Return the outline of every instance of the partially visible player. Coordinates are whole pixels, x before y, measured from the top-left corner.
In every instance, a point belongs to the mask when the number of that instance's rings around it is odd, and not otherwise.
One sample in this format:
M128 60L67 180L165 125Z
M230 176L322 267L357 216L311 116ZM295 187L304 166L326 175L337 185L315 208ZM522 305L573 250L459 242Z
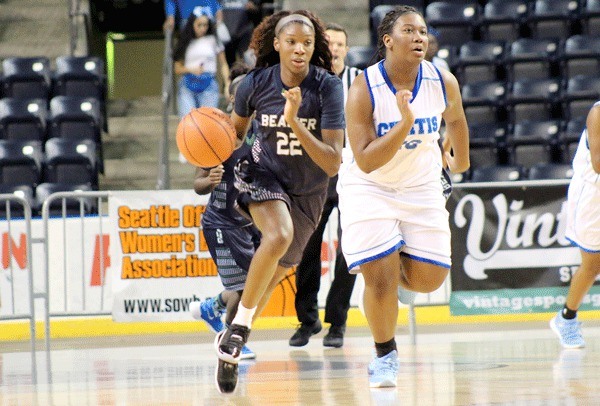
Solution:
M194 191L201 195L210 193L210 198L202 218L202 229L211 255L216 264L220 279L225 289L216 296L200 302L190 303L190 310L194 318L204 320L212 331L219 333L232 323L244 288L250 263L260 240L260 234L249 219L242 216L234 207L238 192L234 185L234 167L238 160L249 151L253 141L253 136L245 138L245 143L239 148L221 165L209 169L197 168L194 183ZM231 102L240 83L250 69L247 65L233 64L230 75L231 83L229 91ZM248 347L243 346L240 359L251 359L257 357ZM225 325L222 320L223 314L226 314Z
M572 243L580 248L582 262L580 267L572 278L564 307L550 322L551 329L559 336L561 345L565 348L583 348L585 344L577 316L577 312L585 296L589 291L600 273L600 100L593 105L587 116L586 127L583 131L573 161L573 174L568 191L567 207L568 211L567 220L566 236Z
M329 178L339 171L344 134L343 90L341 81L332 71L331 58L324 26L320 19L309 11L300 10L295 12L282 11L265 18L254 31L250 47L257 55L256 68L246 76L238 88L232 120L242 141L254 116L258 126L257 136L251 152L236 166L236 186L240 191L238 202L241 209L248 213L261 233L261 242L251 262L245 288L233 324L219 337L217 379L219 391L232 392L237 384L237 364L243 347L247 342L254 316L260 303L269 297L274 287L301 258L305 245L317 226L326 196Z

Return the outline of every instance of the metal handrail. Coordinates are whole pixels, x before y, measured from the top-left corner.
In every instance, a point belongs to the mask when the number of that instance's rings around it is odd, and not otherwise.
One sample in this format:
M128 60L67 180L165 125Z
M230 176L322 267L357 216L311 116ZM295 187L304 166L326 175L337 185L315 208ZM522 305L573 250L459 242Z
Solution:
M163 120L163 137L159 146L158 169L158 176L156 190L166 190L170 188L169 146L170 133L169 132L169 126L170 106L172 102L173 92L173 62L172 58L173 48L172 44L173 38L173 29L167 29L165 32L165 49L163 63L162 88Z

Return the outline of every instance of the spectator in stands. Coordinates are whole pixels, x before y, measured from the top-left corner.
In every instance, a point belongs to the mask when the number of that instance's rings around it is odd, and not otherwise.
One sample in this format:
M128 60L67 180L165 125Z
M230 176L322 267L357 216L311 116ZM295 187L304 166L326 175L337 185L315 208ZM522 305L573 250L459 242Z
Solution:
M177 24L181 30L185 27L188 18L199 6L202 11L202 14L206 15L213 20L219 23L223 20L222 9L219 0L165 0L165 20L163 24L163 30L173 29Z
M200 9L196 9L189 17L174 50L174 73L181 76L178 85L178 114L182 118L193 109L205 106L218 107L220 98L219 85L215 74L220 73L224 86L224 96L228 98L229 76L229 68L226 60L223 46L216 37L215 22Z
M225 45L226 59L230 66L237 60L244 58L244 53L248 48L254 27L253 21L258 19L258 17L261 13L261 2L258 0L221 0L223 16L223 20L228 29L230 36L230 41Z
M303 346L308 343L310 336L318 333L322 327L319 319L317 298L320 287L321 271L321 249L323 241L323 233L332 211L338 206L338 196L336 190L338 175L329 180L328 194L319 224L309 240L303 254L302 259L296 270L296 290L295 307L300 326L289 341L289 346ZM323 345L329 347L342 347L346 326L347 315L356 275L348 273L347 266L340 249L338 249L335 264L334 278L326 300L325 315L325 322L331 324L328 334L323 338ZM329 24L326 30L329 40L329 48L332 54L332 63L334 71L342 81L344 90L344 104L350 85L361 70L354 67L345 66L345 59L349 49L347 42L347 31L338 24ZM346 139L342 154L342 166L353 158L349 144ZM341 240L341 230L338 226L338 241Z
M577 315L577 311L600 273L600 206L600 100L593 105L588 114L585 127L582 133L573 161L573 168L574 172L568 189L566 238L580 248L581 258L581 264L571 281L564 307L558 313L550 322L551 329L558 335L561 345L565 348L581 348L585 345Z
M425 60L432 62L437 68L441 68L443 69L450 70L448 63L437 55L439 48L439 43L438 41L439 33L436 29L432 27L428 27L428 36L429 42L427 50L425 57Z

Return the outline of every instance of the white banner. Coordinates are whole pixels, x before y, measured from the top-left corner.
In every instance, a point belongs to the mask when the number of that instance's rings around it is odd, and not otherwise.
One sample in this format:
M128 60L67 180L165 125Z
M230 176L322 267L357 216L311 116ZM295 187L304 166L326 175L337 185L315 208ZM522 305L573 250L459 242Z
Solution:
M200 221L207 202L207 196L199 196L191 190L170 190L166 191L132 191L112 193L109 199L109 217L111 221L111 274L113 297L113 320L118 321L178 321L191 319L188 310L189 303L218 293L223 289L215 265L210 256L200 229Z

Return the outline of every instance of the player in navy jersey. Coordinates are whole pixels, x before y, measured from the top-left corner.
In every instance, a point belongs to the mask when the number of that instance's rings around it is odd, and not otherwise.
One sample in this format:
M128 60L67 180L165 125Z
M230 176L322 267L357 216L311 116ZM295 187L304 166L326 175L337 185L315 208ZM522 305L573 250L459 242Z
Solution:
M374 339L376 356L368 367L370 387L396 386L399 363L395 339L395 332L398 314L398 286L417 292L432 292L442 284L449 272L451 261L449 215L445 207L444 186L439 176L445 164L454 173L464 172L469 166L469 150L468 129L457 80L450 71L438 69L425 59L428 43L427 26L422 15L413 7L399 6L386 14L378 28L378 51L381 61L367 68L352 84L346 105L348 135L354 158L353 162L340 171L338 185L342 230L342 249L350 270L362 273L365 281L364 310ZM443 157L438 144L443 119L448 150Z
M343 107L343 92L341 80L332 72L331 56L323 22L311 12L301 10L296 12L282 11L266 18L254 31L250 47L257 54L256 68L246 76L238 88L232 119L239 137L242 141L253 118L258 124L257 136L250 153L236 165L236 186L239 190L238 203L241 210L249 215L261 233L261 242L251 262L245 288L232 325L216 339L219 362L217 370L217 381L220 392L232 392L237 384L237 365L241 351L248 338L254 313L258 314L274 288L288 270L300 261L305 245L318 223L326 196L329 178L337 173L340 165L345 125Z

